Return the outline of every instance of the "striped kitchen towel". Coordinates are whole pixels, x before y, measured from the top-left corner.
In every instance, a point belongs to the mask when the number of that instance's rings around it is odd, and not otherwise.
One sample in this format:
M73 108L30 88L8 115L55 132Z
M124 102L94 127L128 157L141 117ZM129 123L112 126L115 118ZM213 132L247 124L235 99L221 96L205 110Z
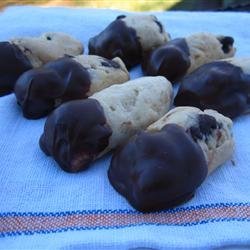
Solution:
M236 119L233 130L236 143L236 149L234 155L234 164L229 161L210 175L197 191L194 198L182 206L157 213L143 214L134 210L109 184L107 177L107 170L110 159L110 154L104 157L93 164L87 171L76 174L64 173L51 158L45 156L41 151L38 145L38 141L43 129L45 119L33 120L28 120L22 117L21 111L16 104L14 94L0 98L0 249L61 249L65 250L96 249L136 249L140 248L159 249L250 249L250 117L246 115ZM103 9L65 8L41 8L25 6L8 8L0 14L0 40L5 40L18 36L35 36L47 31L60 31L68 33L81 40L84 44L87 52L88 39L101 31L118 15L125 12ZM246 13L154 12L173 37L185 36L193 32L206 31L233 36L236 42L237 56L250 56L250 28L250 15ZM143 75L139 66L131 70L131 79Z

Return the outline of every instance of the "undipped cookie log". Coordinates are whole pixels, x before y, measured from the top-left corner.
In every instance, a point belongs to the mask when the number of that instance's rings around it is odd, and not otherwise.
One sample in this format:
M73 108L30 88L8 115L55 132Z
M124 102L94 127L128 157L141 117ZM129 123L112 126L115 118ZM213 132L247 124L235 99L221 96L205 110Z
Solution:
M153 49L164 44L170 40L170 36L165 30L163 26L160 22L155 16L151 15L120 15L98 35L90 39L88 47L89 47L89 54L94 54L102 56L111 59L115 57L120 57L124 62L128 69L141 62L142 56L145 52Z
M0 42L0 96L2 96L11 93L17 78L24 72L30 69L39 67L46 63L50 61L55 60L66 55L73 56L79 55L83 53L83 46L80 41L77 40L66 34L57 32L50 32L42 34L40 37L29 37L19 38L13 39L8 42Z
M17 102L21 107L25 117L31 119L36 119L45 116L58 106L67 101L77 99L83 99L111 85L125 82L129 80L129 74L123 62L118 57L111 60L106 59L99 56L89 55L79 55L81 56L62 58L45 64L44 67L27 71L20 76L15 85L14 90Z
M153 75L151 76L160 75L165 76L170 82L175 82L182 78L186 74L190 73L202 65L211 62L215 60L227 58L232 57L235 53L235 49L233 46L234 42L233 38L228 36L216 35L209 33L197 33L184 38L180 38L174 39L170 41L166 44L157 48L150 53L146 54L144 57L142 65L143 70L146 75Z
M138 210L145 212L158 211L179 205L187 201L193 197L196 190L210 173L232 156L234 144L231 131L232 121L228 118L212 110L206 110L203 112L197 108L189 107L180 107L172 110L159 120L149 126L145 132L141 132L134 136L125 144L117 149L114 154L108 171L108 175L110 182L115 189L128 200L131 205Z
M40 139L40 147L46 154L53 157L63 170L70 172L78 172L87 168L91 162L100 157L107 152L124 142L138 131L147 127L148 125L157 120L169 110L172 100L173 93L171 83L165 78L160 76L158 77L144 77L129 81L120 85L114 85L97 93L85 100L76 100L65 103L58 107L48 118L45 124L44 131Z
M203 110L206 109L213 109L231 118L234 118L248 111L250 101L249 97L250 91L250 58L231 58L206 64L202 66L189 75L183 78L181 82L180 87L175 98L174 103L177 106L194 106Z

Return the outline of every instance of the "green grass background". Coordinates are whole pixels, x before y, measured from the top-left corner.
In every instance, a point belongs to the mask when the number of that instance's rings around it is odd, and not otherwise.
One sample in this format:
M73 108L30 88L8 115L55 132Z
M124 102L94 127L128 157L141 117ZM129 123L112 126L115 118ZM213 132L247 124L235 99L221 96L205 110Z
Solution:
M178 10L200 10L224 8L230 5L244 3L249 2L246 0L0 0L0 8L12 5L31 5L54 6L81 6L92 7L109 8L113 8L129 10L136 11L159 10L167 10L171 9Z

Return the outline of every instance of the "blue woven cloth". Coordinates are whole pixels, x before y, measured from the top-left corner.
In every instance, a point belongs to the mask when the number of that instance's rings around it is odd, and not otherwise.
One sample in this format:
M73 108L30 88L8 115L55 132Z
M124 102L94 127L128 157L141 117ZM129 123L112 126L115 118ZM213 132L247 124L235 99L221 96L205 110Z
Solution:
M0 249L99 249L134 249L140 247L144 247L156 249L227 249L250 248L250 117L246 115L236 119L233 130L236 143L236 149L233 157L235 165L230 161L225 164L208 177L197 191L195 197L187 203L177 208L153 214L142 214L134 210L109 184L107 177L107 170L111 155L106 156L95 163L86 171L78 174L69 174L62 171L53 160L43 154L38 145L38 140L42 132L45 119L35 120L27 120L22 117L21 111L16 104L14 95L0 97ZM55 8L11 7L0 14L0 40L6 40L13 37L22 36L35 36L47 31L60 31L68 33L84 42L86 54L88 39L103 30L122 11L73 8ZM154 14L160 19L173 38L188 35L195 32L205 31L234 36L237 49L237 56L250 56L250 29L250 15L241 13L158 12ZM131 79L142 75L140 67L131 70Z

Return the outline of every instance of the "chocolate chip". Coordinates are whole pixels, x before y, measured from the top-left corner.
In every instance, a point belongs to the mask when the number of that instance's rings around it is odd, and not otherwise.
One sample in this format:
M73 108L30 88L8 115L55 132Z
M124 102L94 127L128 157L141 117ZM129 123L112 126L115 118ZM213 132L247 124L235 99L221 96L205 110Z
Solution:
M161 34L162 32L163 34L163 26L158 20L154 20L154 21L158 26Z
M203 134L208 134L212 132L210 131L217 128L217 123L216 119L212 116L204 114L200 114L198 117L198 118L200 129Z
M85 100L74 100L63 104L53 111L46 121L43 134L40 139L40 146L44 153L53 157L62 169L68 172L78 172L86 169L89 165L98 155L101 152L108 146L109 138L112 133L112 131L106 122L106 120L103 109L99 103L99 102L94 99L87 99Z
M200 114L198 117L198 126L194 126L190 127L189 131L188 131L192 137L195 141L200 140L203 138L203 135L206 139L212 132L212 131L218 127L219 127L219 125L214 117L206 114Z
M148 132L140 132L135 136L126 144L117 149L113 156L108 172L109 181L116 190L128 200L133 207L140 211L146 212L157 211L178 205L192 198L196 189L203 181L207 174L207 165L204 154L201 149L185 131L182 127L174 124L167 124L161 131L152 133Z
M120 66L117 62L110 60L106 59L106 60L101 62L101 65L105 67L112 67L118 69L120 68Z
M250 76L244 73L241 68L226 62L220 61L222 62L214 62L206 64L202 66L189 75L183 78L179 89L174 101L175 106L194 106L203 110L206 109L213 109L231 118L235 118L241 114L249 107L248 98L250 91Z
M185 75L187 71L190 66L189 49L187 45L186 40L182 38L172 40L166 44L156 49L149 54L144 56L142 64L142 68L145 74L154 76L159 75L165 76L169 81L173 82L177 81Z
M43 68L37 69L33 69L26 72L17 80L14 92L16 96L18 104L22 107L23 114L26 118L35 119L40 118L48 114L61 103L65 102L69 100L80 99L87 98L86 94L89 90L90 86L90 77L88 71L82 67L82 65L69 58L63 58L47 63Z
M142 53L142 49L137 37L136 31L132 28L126 26L125 22L120 18L118 18L105 28L101 33L94 37L89 40L89 54L99 55L108 59L112 59L115 57L120 57L128 68L133 67L141 61Z
M224 53L228 53L230 52L230 48L233 46L234 40L233 38L229 36L227 36L217 39L221 42L222 46L222 49Z
M126 17L126 15L119 15L119 17L118 15L116 19L122 19Z
M0 42L0 96L2 96L8 94L12 92L16 81L19 76L24 72L32 68L32 66L29 60L28 59L17 46L8 42Z
M201 140L202 138L202 134L200 128L196 126L192 126L192 128L191 126L187 132L191 135L195 142L198 140Z
M218 127L220 130L223 126L224 125L220 122L218 122Z

